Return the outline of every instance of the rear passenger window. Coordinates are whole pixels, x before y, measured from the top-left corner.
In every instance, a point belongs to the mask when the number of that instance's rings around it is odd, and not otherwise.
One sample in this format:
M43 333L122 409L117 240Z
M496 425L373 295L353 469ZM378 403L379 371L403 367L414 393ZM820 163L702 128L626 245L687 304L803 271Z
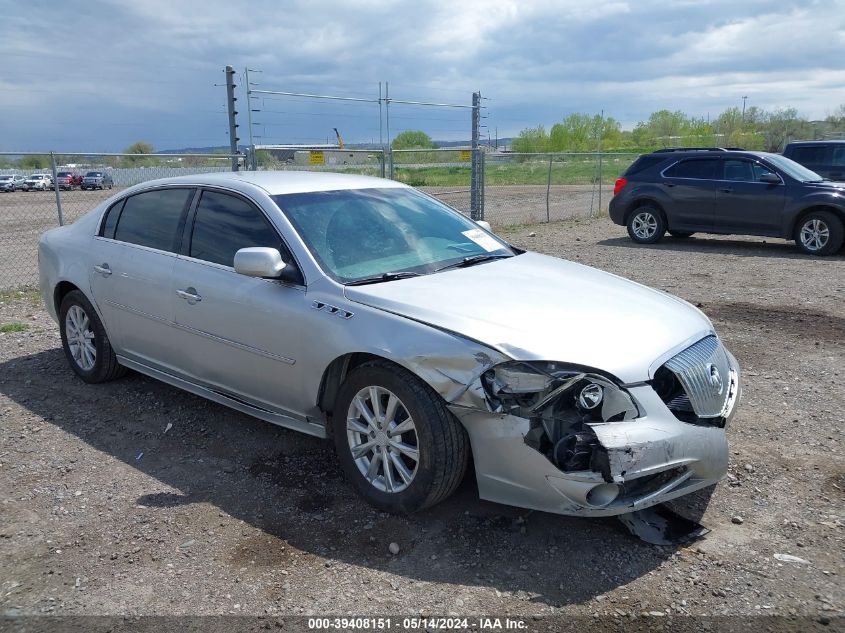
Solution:
M176 251L176 240L180 232L181 220L192 194L193 189L166 189L141 193L127 198L115 228L114 239L134 244L171 252Z
M835 167L845 167L845 146L836 146L833 150L831 164Z
M713 159L691 159L678 162L665 171L664 175L668 177L696 179L713 179L717 160Z
M195 258L232 267L236 250L249 247L269 247L278 249L284 261L291 263L292 259L277 233L264 216L256 207L241 198L216 192L204 191L198 204L192 234L189 255Z
M825 162L826 147L821 145L817 145L813 146L800 146L795 148L791 157L793 160L802 164L821 164Z

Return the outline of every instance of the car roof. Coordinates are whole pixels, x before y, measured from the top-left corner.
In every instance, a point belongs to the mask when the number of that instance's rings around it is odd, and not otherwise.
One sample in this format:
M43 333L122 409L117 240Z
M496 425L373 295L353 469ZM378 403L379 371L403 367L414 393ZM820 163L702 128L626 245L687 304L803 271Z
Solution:
M278 171L240 171L209 173L174 177L144 182L146 186L173 184L236 186L241 183L254 185L263 189L270 195L324 191L379 188L404 188L408 186L395 181L375 177L328 172Z
M787 145L814 145L845 144L845 139L830 139L828 140L806 140L792 141Z
M775 154L769 152L753 150L727 149L682 149L684 150L666 151L656 151L650 155L665 157L666 159L677 158L700 157L707 157L752 156L762 158L766 158Z

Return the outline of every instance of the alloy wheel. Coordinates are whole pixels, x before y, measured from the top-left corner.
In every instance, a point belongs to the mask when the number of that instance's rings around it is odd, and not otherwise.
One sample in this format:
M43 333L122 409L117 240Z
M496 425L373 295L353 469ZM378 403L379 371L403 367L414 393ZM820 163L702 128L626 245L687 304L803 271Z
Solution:
M96 361L96 354L95 337L90 319L81 306L73 304L68 311L65 318L65 331L68 347L72 357L78 366L85 371L90 371L94 368Z
M646 240L652 238L656 232L658 224L657 219L651 212L640 212L633 218L632 225L632 229L635 235L640 239Z
M414 479L419 465L419 445L416 426L404 403L392 392L380 386L368 386L359 391L349 405L346 424L348 445L357 468L367 481L378 490L389 493L399 493L406 489Z
M810 251L818 251L824 248L828 243L830 236L830 230L827 224L822 220L814 217L803 225L800 232L800 239L803 246Z

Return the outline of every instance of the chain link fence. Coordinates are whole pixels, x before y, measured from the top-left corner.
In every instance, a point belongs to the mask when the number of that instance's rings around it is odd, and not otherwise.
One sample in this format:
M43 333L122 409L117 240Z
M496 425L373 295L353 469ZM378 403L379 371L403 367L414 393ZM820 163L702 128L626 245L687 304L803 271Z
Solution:
M0 158L15 159L19 166L0 169L0 291L33 286L38 284L37 243L42 232L61 224L71 223L112 195L130 186L159 178L231 170L232 155L164 154L131 155L125 154L52 154L0 153ZM83 183L84 175L90 172L103 173L102 182ZM46 177L36 180L29 177L38 174Z
M420 189L465 214L501 226L561 220L576 217L594 217L605 214L615 181L639 155L635 153L570 153L538 154L501 153L475 149L480 168L474 181L472 169L473 149L377 150L278 146L258 146L244 157L225 154L2 154L19 162L17 167L0 170L0 188L4 178L42 175L41 183L25 187L16 181L8 193L0 193L0 290L37 285L37 239L44 231L62 223L69 224L113 194L129 186L159 178L231 170L233 158L252 169L340 172L391 178ZM82 188L82 176L91 171L105 174L101 189ZM31 166L25 170L20 162Z
M634 153L563 153L541 154L499 153L488 152L484 157L484 219L497 226L555 221L577 217L595 217L606 213L615 181L640 154Z

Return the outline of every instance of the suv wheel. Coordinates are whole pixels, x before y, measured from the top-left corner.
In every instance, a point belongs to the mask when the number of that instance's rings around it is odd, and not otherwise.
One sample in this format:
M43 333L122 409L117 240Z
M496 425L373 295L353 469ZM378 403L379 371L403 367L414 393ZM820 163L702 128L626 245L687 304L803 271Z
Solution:
M632 212L628 220L627 227L628 233L631 239L636 242L649 244L658 242L662 238L666 231L666 224L661 211L651 206L644 206L636 209Z
M817 211L809 214L802 219L797 228L795 239L800 249L806 253L814 255L829 255L839 250L843 242L843 224L833 213L826 211Z
M351 372L339 390L332 418L332 428L335 446L341 465L356 491L370 504L382 510L394 513L411 513L436 504L451 495L462 480L468 460L469 444L465 431L435 392L406 370L385 361L376 361L362 365Z
M67 359L74 372L84 381L90 383L106 382L123 376L127 371L125 367L119 365L102 323L92 305L81 291L75 290L68 293L62 301L59 312L61 341Z

